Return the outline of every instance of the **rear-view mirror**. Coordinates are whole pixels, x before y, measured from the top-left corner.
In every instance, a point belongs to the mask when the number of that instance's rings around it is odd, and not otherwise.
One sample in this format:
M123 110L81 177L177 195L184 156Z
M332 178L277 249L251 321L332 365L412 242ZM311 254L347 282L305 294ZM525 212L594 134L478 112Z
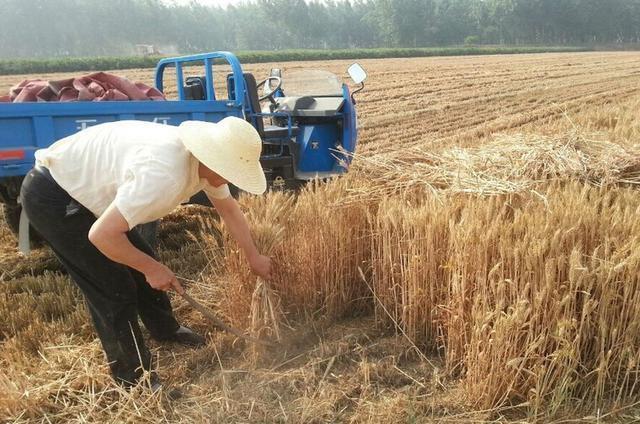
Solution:
M363 68L357 63L353 63L348 69L348 72L352 80L357 84L359 84L363 82L367 77L367 75Z

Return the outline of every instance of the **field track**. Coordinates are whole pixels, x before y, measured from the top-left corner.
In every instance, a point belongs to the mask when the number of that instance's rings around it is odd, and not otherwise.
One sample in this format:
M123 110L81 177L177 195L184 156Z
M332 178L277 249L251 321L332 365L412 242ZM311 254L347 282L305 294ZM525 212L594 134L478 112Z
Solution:
M365 91L359 94L360 143L358 152L365 155L402 155L401 148L427 146L434 142L445 143L471 144L491 133L518 130L524 127L537 127L544 130L544 124L566 115L571 116L612 102L621 103L640 92L640 54L634 52L624 53L583 53L533 54L494 56L365 60L360 61L369 74ZM349 61L245 65L245 70L254 73L257 79L267 75L270 68L281 66L286 81L287 72L303 69L326 69L343 76ZM0 93L6 92L10 86L24 78L58 79L77 74L65 74L0 76ZM153 70L113 71L149 85L153 83ZM176 91L168 89L169 97Z

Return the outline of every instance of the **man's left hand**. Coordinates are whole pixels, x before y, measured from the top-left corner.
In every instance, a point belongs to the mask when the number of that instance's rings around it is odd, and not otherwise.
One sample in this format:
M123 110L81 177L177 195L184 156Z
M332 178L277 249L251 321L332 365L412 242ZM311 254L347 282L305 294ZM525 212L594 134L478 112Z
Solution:
M246 220L244 215L235 199L230 196L224 199L217 199L210 196L209 199L219 213L228 229L246 255L252 272L256 275L266 280L270 279L272 275L272 262L269 257L259 254L252 237Z
M258 255L249 259L249 264L252 272L256 275L268 281L271 277L272 269L272 262L270 258L266 256L262 255Z

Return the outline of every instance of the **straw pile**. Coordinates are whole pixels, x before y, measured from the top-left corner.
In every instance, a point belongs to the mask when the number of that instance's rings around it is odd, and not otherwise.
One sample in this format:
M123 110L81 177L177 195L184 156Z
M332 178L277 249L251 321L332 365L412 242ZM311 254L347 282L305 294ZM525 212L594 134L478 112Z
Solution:
M435 151L428 147L418 147L405 150L402 155L363 157L357 156L356 174L366 176L371 182L362 193L353 189L349 200L380 199L392 194L406 191L421 193L428 191L448 194L467 193L482 195L492 195L523 192L535 190L541 183L547 184L551 180L576 180L600 186L608 186L618 184L631 184L636 185L640 183L640 147L609 142L602 133L586 134L581 131L574 130L559 136L546 136L531 134L502 135L487 143L475 148L448 147Z

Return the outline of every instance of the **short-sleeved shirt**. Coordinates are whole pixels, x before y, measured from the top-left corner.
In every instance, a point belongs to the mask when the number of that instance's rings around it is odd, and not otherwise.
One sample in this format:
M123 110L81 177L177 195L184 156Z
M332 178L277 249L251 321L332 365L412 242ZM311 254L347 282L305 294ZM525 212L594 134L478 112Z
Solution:
M113 201L128 223L129 228L159 219L172 211L202 189L213 199L222 199L231 196L227 184L216 187L211 186L208 181L199 177L198 170L199 163L184 146L179 137L178 127L142 121L119 121L93 126L58 141L48 148L36 151L36 163L46 167L58 184L77 201L99 217Z

